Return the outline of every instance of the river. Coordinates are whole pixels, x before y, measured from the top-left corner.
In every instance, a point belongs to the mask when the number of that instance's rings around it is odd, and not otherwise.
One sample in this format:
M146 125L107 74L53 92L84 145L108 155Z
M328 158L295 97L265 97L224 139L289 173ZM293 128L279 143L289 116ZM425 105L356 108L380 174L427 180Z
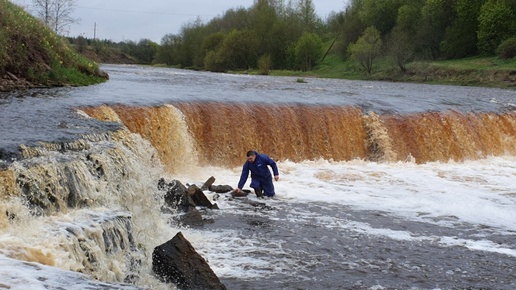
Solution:
M151 274L152 249L181 231L229 289L515 289L516 271L516 90L305 78L301 84L297 78L220 74L151 67L104 65L111 79L102 85L74 88L38 89L0 95L0 209L7 214L0 219L0 289L56 289L72 285L77 289L170 289ZM162 213L163 193L156 188L158 178L199 185L212 175L218 184L236 185L248 149L255 149L277 159L281 179L275 183L277 199L261 201L266 205L257 208L226 194L207 193L221 209L202 211L205 217L214 220L200 228L182 228L170 222L171 214Z

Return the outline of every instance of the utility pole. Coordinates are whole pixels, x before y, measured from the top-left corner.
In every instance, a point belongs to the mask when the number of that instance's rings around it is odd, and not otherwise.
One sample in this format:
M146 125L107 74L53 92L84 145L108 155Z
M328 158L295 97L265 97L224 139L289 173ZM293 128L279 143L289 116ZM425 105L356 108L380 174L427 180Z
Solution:
M95 42L96 38L96 22L94 22L94 35L93 39Z

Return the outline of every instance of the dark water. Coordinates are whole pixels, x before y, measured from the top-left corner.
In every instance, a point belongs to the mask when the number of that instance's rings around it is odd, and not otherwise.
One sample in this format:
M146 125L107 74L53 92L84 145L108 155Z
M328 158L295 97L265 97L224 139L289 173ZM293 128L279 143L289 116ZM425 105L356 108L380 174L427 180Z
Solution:
M248 253L251 258L270 260L271 264L284 269L280 272L265 268L260 270L271 273L255 279L221 278L222 282L230 289L516 289L516 259L507 255L482 251L474 251L462 246L446 246L440 243L441 239L451 238L477 241L485 239L512 248L516 247L515 235L500 235L490 228L457 222L453 227L440 226L436 224L406 220L378 211L358 211L345 206L326 204L302 204L276 202L265 207L255 207L242 203L239 213L221 211L212 213L215 222L204 227L206 231L237 230L242 239L255 239L265 247L282 249L281 254L273 256L266 252L255 251ZM391 237L406 232L410 233L409 237L395 238ZM375 233L375 229L383 233L392 231L391 236Z
M0 144L1 154L0 159L7 159L20 144L33 145L40 141L55 142L75 140L79 135L95 133L113 129L116 125L78 117L76 107L105 104L148 105L161 105L166 103L200 101L278 103L298 103L320 105L341 105L361 107L365 112L372 111L382 114L405 114L417 112L454 110L464 112L491 111L501 112L516 109L516 91L498 89L380 82L355 81L305 78L306 83L296 83L297 78L219 74L172 69L135 66L106 65L102 67L110 76L110 81L95 86L71 88L39 89L0 94Z

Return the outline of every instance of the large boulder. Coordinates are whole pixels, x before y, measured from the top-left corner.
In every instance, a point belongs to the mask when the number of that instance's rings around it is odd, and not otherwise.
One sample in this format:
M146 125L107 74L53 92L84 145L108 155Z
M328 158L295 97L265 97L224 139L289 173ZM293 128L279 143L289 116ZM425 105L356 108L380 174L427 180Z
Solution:
M199 255L189 241L184 238L183 234L179 231L173 239L155 248L152 255L153 260L152 265L153 271L164 281L168 283L173 283L179 288L185 290L193 289L200 290L206 289L207 290L228 289L220 281L203 257Z

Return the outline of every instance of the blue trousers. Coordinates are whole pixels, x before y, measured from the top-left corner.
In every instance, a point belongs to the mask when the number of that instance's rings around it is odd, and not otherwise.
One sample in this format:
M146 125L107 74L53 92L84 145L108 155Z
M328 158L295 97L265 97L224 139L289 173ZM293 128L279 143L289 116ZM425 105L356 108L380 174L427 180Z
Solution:
M261 195L262 189L265 196L269 197L273 197L275 195L274 184L273 186L272 175L270 178L260 179L252 179L250 186L250 187L254 189L258 197L260 197L258 193L259 191Z

